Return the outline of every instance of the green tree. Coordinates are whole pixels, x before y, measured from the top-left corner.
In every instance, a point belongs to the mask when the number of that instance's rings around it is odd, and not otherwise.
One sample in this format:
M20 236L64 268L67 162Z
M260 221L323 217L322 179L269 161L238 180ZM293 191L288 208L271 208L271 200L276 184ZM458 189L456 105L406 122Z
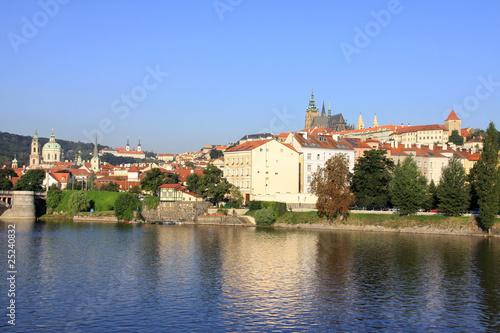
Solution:
M228 193L230 193L231 186L226 179L222 177L224 173L220 169L213 164L209 163L204 171L203 170L204 175L201 180L199 184L199 190L200 194L207 198L213 205L217 205Z
M210 155L210 159L214 159L219 158L224 156L223 152L220 150L216 149L212 149L209 154Z
M25 173L16 183L14 190L29 191L37 191L35 192L43 191L42 183L45 178L45 171L41 169L36 169L34 170L30 170Z
M136 194L140 194L141 192L140 187L138 185L134 185L134 186L130 188L128 192L131 193Z
M140 181L141 189L144 191L148 191L157 197L158 193L158 188L162 185L168 183L177 183L178 179L178 174L171 174L163 172L158 168L154 168L150 172L146 173L145 177Z
M17 177L16 173L13 169L9 168L2 168L4 169L0 169L0 190L10 190L13 188L13 184L11 180L12 177Z
M80 212L89 211L90 207L90 201L87 196L88 195L84 192L79 192L81 191L71 194L71 195L68 202L69 210L74 214Z
M133 211L142 205L135 195L130 193L121 193L118 197L115 202L114 208L115 215L118 220L125 220L125 221L133 219Z
M483 151L478 162L475 167L476 182L475 187L478 197L478 203L480 210L479 221L482 227L490 233L494 223L494 219L500 208L500 186L499 153L498 133L493 122L491 122L486 132L484 143Z
M415 214L419 209L423 208L428 200L428 188L426 178L421 174L415 161L412 156L409 156L400 164L395 167L393 177L389 185L389 191L393 205L399 210L401 214Z
M55 210L60 203L62 198L62 191L58 188L56 184L52 184L54 185L50 186L47 192L46 204L52 211Z
M243 196L241 193L240 189L236 186L232 186L230 192L231 199L230 200L228 204L229 204L229 207L238 209L239 208L240 208L243 202Z
M329 219L333 219L338 215L346 217L349 210L349 205L353 203L355 199L350 187L351 175L349 171L347 158L343 153L332 157L326 161L325 166L320 168L313 174L313 178L311 182L311 192L318 197L316 205L319 217L325 216Z
M109 182L109 183L102 185L99 190L102 191L115 192L119 192L119 185L113 182Z
M431 180L428 190L428 209L434 209L438 207L439 199L438 201L437 191L437 187L434 182L435 181Z
M464 141L464 139L457 130L453 130L452 133L449 138L449 142L453 143L457 145L463 145Z
M359 158L357 163L354 168L354 176L353 174L351 189L355 196L357 204L361 206L387 206L389 203L388 187L391 179L391 173L394 168L394 162L386 157L386 150L372 150L364 152L364 156Z
M466 177L465 170L459 157L454 156L449 162L447 166L442 169L441 179L437 189L437 195L439 202L438 206L440 211L445 214L455 216L459 216L463 214L469 206L470 202L470 193L468 184L466 182Z
M187 186L195 193L200 194L200 186L202 177L199 175L195 173L190 175L186 178L186 180Z

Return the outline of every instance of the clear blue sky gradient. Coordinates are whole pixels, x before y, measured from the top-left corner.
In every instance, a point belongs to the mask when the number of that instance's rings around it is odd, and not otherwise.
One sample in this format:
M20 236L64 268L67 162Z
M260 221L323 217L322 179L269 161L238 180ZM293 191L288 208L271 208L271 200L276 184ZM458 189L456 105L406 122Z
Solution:
M46 15L41 4L53 4L55 0L28 1L6 0L0 2L0 130L32 136L36 127L40 136L48 137L53 127L57 138L88 141L86 134L100 130L100 143L114 147L124 147L128 135L134 147L140 135L143 149L166 153L199 150L205 143L224 144L237 140L245 135L270 130L276 133L300 130L304 125L305 110L313 87L318 106L331 99L333 113L342 113L349 123L355 124L360 112L368 126L376 113L380 124L442 124L452 108L461 107L462 127L485 128L493 120L499 128L500 82L500 2L491 0L476 2L463 0L429 1L294 1L282 2L238 0L176 1L68 1L57 8L50 6ZM135 97L128 106L120 98L134 93ZM158 69L162 74L156 82L148 73ZM346 57L345 45L358 49ZM391 13L389 17L382 14L377 23L373 13ZM26 27L32 24L36 29L35 33Z

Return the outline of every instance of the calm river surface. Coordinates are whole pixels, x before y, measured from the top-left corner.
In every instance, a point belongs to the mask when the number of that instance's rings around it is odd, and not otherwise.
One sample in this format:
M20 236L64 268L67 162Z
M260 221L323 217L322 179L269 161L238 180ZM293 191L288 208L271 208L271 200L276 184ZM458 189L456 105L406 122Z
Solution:
M178 226L53 222L8 222L0 222L1 280L0 285L1 331L38 332L123 332L152 331L178 332L303 331L405 331L500 332L500 239L485 239L480 237L332 231L279 230L236 227L182 225ZM15 297L8 298L9 286L7 260L8 224L16 224L16 252ZM15 327L8 324L7 308L11 299L15 299Z

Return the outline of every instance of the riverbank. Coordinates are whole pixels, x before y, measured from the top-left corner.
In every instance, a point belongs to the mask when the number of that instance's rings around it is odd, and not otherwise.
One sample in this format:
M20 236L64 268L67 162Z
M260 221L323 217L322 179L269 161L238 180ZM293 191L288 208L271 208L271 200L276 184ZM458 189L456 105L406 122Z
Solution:
M277 228L308 229L356 230L361 231L395 232L414 233L441 234L488 236L478 225L474 217L453 217L438 215L423 215L401 216L396 214L386 215L363 213L350 214L348 218L344 220L329 221L325 218L320 218L315 211L308 212L286 212L283 216L279 217L272 227ZM500 219L497 218L495 226L493 228L493 237L500 237Z

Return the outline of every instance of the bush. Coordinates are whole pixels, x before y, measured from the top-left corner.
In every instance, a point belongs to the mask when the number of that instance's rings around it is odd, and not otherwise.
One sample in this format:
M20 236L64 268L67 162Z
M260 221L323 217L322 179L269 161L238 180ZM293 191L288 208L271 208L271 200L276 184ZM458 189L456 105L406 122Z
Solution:
M74 214L75 213L87 211L90 209L90 201L87 196L85 192L75 192L70 196L68 204L69 208L69 211Z
M114 206L115 208L114 212L118 220L129 220L133 219L133 210L140 206L140 202L134 194L128 193L121 193L117 198Z
M254 217L257 224L257 225L262 226L267 226L272 224L275 222L276 218L272 208L268 207L257 211Z
M248 205L249 210L254 211L260 210L262 208L261 205L262 202L260 201L250 201L249 200Z
M159 203L159 197L151 196L149 196L144 198L143 202L146 207L151 210L155 210L158 207Z
M62 192L54 183L49 189L47 193L46 203L47 207L51 209L53 211L60 204L62 197Z

